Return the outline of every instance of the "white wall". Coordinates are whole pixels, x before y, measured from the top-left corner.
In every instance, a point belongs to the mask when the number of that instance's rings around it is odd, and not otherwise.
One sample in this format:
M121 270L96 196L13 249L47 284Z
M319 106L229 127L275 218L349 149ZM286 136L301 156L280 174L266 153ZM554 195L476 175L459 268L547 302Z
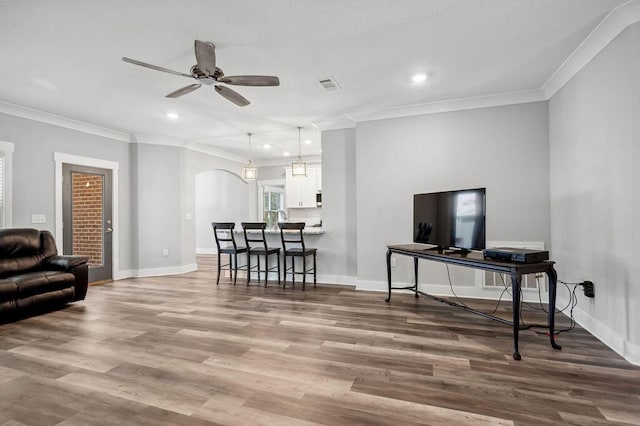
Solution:
M580 294L576 314L580 324L632 362L640 365L640 268L638 262L640 251L640 233L636 224L640 215L640 175L637 170L640 163L640 23L627 28L550 100L550 179L552 256L556 261L560 278L566 281L592 280L595 284L595 299L587 299Z
M548 107L546 102L532 103L358 123L356 134L357 246L358 288L386 289L385 247L390 244L407 243L412 241L413 194L446 190L486 187L487 223L487 241L550 241L549 228ZM449 286L445 265L423 262L420 283ZM474 270L451 268L454 285L473 286L475 281ZM395 281L408 282L412 280L409 259L400 256L398 268L393 271Z
M215 242L212 229L211 222L235 222L238 229L240 229L240 223L248 218L249 206L249 185L237 175L221 170L207 170L197 174L195 178L195 215L196 249L198 253L207 253L216 252Z

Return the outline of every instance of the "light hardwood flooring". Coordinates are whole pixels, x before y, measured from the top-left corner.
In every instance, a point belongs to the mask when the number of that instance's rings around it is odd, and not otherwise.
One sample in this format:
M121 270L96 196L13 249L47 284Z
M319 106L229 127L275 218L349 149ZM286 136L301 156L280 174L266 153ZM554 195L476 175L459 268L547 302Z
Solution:
M529 331L521 332L521 361L512 360L512 335L509 327L425 298L396 293L388 304L383 293L355 291L349 287L319 284L303 293L300 288L238 284L234 287L226 278L216 287L213 256L199 257L200 270L186 275L123 280L90 288L87 299L58 311L0 325L0 425L313 425L389 425L477 425L640 424L640 368L632 366L580 327L557 338L564 350L553 351L546 336ZM523 315L525 322L545 322L544 313L525 306ZM467 302L486 311L494 310L495 302L471 300ZM511 304L507 302L497 311L508 318ZM559 328L568 326L568 319L558 314Z

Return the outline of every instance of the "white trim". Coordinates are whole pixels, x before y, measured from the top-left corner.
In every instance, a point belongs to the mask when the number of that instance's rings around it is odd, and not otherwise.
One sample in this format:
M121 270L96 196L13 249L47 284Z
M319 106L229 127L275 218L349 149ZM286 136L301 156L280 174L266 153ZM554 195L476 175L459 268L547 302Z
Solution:
M465 98L455 99L405 106L356 112L352 114L355 122L363 122L377 120L412 116L448 112L490 107L520 104L548 100L540 89L532 90Z
M357 281L357 277L353 276L339 275L335 275L317 274L317 282L322 283L337 285L355 286Z
M12 212L13 208L12 197L13 161L12 161L14 149L14 144L9 142L0 141L0 151L4 153L4 175L2 181L4 185L3 191L4 227L12 227Z
M355 122L351 116L345 116L347 117L333 119L331 120L319 121L312 123L314 127L321 131L333 130L351 128L356 128Z
M449 285L420 283L418 288L421 291L435 296L469 298L477 299L498 300L503 291L503 288L487 288L477 287L473 285L466 286L454 285L455 297ZM388 286L386 281L357 280L356 286L356 290L388 292ZM538 291L530 289L522 289L523 300L532 303L539 303ZM406 287L413 286L413 283L393 281L393 287ZM502 296L504 303L511 303L511 296L505 292ZM393 290L394 293L404 291L398 290ZM411 291L407 290L403 292L411 293Z
M640 0L630 0L612 10L596 27L548 79L541 88L544 93L546 99L549 99L559 90L626 28L640 20Z
M576 307L573 311L575 321L582 327L595 337L621 356L631 363L640 366L640 346L630 342L613 329L599 321L583 310ZM559 299L557 305L561 305L567 302L563 299ZM567 317L567 314L563 312Z
M0 101L0 113L11 115L57 126L103 137L124 142L130 142L131 136L127 133L95 125L46 112L2 101Z
M196 248L196 254L217 254L217 248L213 247L215 248Z
M351 114L313 123L314 126L322 131L356 127L356 123L368 121L412 116L517 104L541 101L547 101L627 27L640 21L640 0L630 0L612 10L546 81L540 88L509 93L493 94L484 96L445 100L420 104L355 112Z
M154 268L149 268L136 270L132 271L132 277L140 278L143 277L149 277L171 275L175 275L182 274L190 272L197 271L198 267L197 263L188 264L179 266L175 266Z
M186 141L159 135L139 134L131 141L136 143L153 145L170 146L184 148L196 152L204 153L226 159L240 163L245 163L245 158L236 154L229 153L225 151L194 141Z
M59 252L63 254L63 206L62 187L63 173L62 168L63 164L69 164L106 169L112 170L112 219L113 228L112 239L112 277L120 276L119 265L119 190L119 182L118 177L119 163L112 161L80 156L58 152L54 152L55 170L55 234L56 244Z
M266 159L259 160L256 164L258 168L265 167L276 166L291 167L292 161L294 161L296 157L280 157L282 158ZM317 155L311 155L303 157L305 161L308 165L321 164L321 156ZM257 172L260 173L260 171Z

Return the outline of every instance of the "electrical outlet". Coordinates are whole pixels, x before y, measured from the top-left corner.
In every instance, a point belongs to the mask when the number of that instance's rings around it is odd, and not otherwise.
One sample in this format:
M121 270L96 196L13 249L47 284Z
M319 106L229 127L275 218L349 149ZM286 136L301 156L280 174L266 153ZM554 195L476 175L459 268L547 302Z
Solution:
M46 223L46 215L42 214L32 214L31 224L37 224Z
M162 249L162 256L165 257L169 256L169 250L167 249Z
M391 260L391 267L397 267L397 258L392 257Z
M585 281L582 283L584 294L585 296L591 298L595 297L594 284L592 281Z

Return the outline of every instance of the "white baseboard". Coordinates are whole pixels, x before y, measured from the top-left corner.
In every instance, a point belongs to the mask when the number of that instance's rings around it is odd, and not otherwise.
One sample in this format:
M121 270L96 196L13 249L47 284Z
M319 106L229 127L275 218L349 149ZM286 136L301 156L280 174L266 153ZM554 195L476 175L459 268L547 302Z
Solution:
M634 365L640 365L640 346L630 342L610 327L602 323L580 308L575 307L573 311L574 321L595 337L621 356ZM556 305L566 304L564 300ZM565 316L569 317L568 313L562 312Z
M217 254L217 249L215 248L196 248L196 254Z
M118 280L135 277L138 278L143 277L147 277L182 274L198 270L198 265L194 263L185 265L156 268L151 268L135 270L123 270L115 273L113 279Z
M357 278L355 276L333 275L322 274L318 274L317 279L318 282L329 284L344 285L351 286L355 286Z
M503 288L491 288L471 286L454 286L455 295L464 298L470 298L496 300L501 296ZM455 297L451 290L451 286L438 284L419 284L419 290L426 293L436 296ZM388 292L388 282L380 281L372 281L358 280L356 284L356 290ZM522 292L524 301L532 303L539 302L538 290L523 289ZM393 287L406 287L413 286L413 283L401 282L393 282ZM503 300L511 300L511 295L505 292L502 296ZM542 296L542 302L547 304L547 297L545 293ZM392 290L395 292L401 290Z

